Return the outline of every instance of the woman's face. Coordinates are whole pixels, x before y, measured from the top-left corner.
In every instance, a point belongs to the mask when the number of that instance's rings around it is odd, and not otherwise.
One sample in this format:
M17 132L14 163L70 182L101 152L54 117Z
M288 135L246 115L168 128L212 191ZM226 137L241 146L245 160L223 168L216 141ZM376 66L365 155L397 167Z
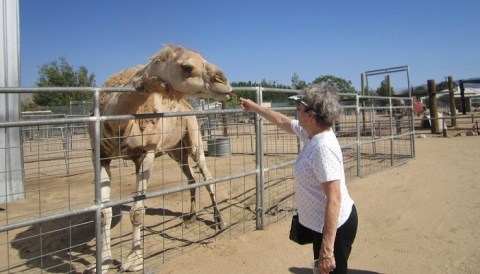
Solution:
M312 112L311 114L311 109L307 107L307 105L302 101L298 101L297 104L296 108L297 112L297 116L299 121L299 125L305 128L305 127L308 123L308 119L311 119L311 117L313 114Z

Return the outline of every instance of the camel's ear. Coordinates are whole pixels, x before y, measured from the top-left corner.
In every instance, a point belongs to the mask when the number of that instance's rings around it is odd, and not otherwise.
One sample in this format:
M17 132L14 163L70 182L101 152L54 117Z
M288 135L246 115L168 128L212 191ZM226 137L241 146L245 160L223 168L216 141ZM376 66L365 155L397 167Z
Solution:
M144 74L140 75L135 75L131 80L131 86L138 90L143 91L147 91L149 92L159 90L164 90L165 88L165 84L160 81L159 81L158 77L152 76L149 77Z
M130 82L131 82L132 87L133 87L138 90L142 89L144 88L144 84L145 78L144 74L137 74L132 77Z

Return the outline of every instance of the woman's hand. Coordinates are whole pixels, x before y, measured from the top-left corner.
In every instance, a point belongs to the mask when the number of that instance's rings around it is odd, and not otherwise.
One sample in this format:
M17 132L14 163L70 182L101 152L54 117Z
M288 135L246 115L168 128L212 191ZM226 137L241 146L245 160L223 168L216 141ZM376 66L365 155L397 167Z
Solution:
M256 113L265 118L272 123L282 129L289 133L293 134L294 133L290 125L292 118L288 117L281 113L273 110L269 108L264 107L256 103L251 100L243 98L240 98L240 106L243 110L247 112Z
M253 102L252 100L248 99L240 98L240 106L244 111L249 112L257 112L259 105Z
M336 265L334 257L332 253L332 257L326 258L321 258L319 261L319 267L321 271L321 273L323 273L327 274L335 269Z

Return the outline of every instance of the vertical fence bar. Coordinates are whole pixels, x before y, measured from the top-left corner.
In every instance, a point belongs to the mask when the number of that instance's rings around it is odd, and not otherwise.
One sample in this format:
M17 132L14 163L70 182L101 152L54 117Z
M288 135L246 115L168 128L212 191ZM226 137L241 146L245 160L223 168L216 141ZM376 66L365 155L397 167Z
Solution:
M263 230L265 226L264 219L265 221L264 198L264 156L263 123L263 119L257 114L255 114L256 136L256 167L257 171L256 180L256 225L257 229ZM263 101L263 91L262 87L258 87L256 97L258 105L261 105Z
M94 113L95 117L94 140L93 139L94 147L94 153L95 193L95 203L97 207L95 217L95 224L96 246L96 273L102 273L102 242L103 236L101 232L101 212L102 208L101 185L101 179L100 172L101 168L100 161L100 111L99 96L100 90L96 89L94 93Z
M362 129L364 133L366 130L366 125L365 108L365 102L366 101L362 100L362 111L361 109L362 117L363 126ZM361 95L364 96L366 95L366 88L364 84L364 75L362 72L361 77ZM358 93L356 97L357 99L357 111L360 105L358 103ZM358 130L357 132L359 132Z
M360 97L357 93L356 97L356 132L357 130L356 139L357 161L357 177L360 177L361 169L361 160L360 162L361 156L361 143L360 136L361 138L360 123L360 118L359 120L360 112ZM362 114L363 120L365 117L364 108L362 108Z
M415 158L415 127L414 123L413 104L414 102L412 97L409 98L411 98L410 103L410 109L411 109L409 117L410 119L409 130L411 134L410 135L410 141L411 157L414 158Z
M393 113L396 109L393 108L393 104L392 97L389 97L389 111L390 129L390 158L391 166L395 165L394 164L394 132L396 132L396 129L395 131L393 130L394 124L394 117Z

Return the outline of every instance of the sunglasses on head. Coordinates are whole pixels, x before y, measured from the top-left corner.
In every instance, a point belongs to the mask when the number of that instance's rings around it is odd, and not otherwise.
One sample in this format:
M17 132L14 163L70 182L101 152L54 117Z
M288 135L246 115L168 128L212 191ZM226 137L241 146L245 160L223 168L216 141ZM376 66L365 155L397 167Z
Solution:
M314 109L308 106L308 104L304 101L300 99L296 101L297 106L296 107L297 111L300 110L300 105L303 105L305 108L305 112L312 111L314 113L315 113Z

